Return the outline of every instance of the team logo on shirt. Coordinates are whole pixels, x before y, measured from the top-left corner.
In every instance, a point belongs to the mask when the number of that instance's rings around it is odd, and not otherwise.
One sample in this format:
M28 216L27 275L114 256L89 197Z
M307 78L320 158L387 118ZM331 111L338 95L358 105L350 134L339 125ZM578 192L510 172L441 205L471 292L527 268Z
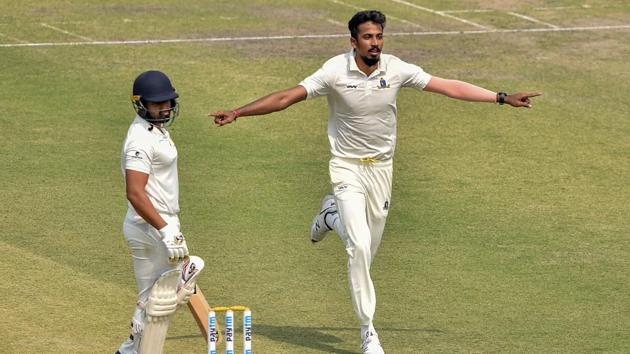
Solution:
M391 88L390 87L390 86L387 82L382 76L380 79L378 88L381 89Z
M139 151L135 151L135 152L131 157L131 158L138 159L142 159L142 157Z

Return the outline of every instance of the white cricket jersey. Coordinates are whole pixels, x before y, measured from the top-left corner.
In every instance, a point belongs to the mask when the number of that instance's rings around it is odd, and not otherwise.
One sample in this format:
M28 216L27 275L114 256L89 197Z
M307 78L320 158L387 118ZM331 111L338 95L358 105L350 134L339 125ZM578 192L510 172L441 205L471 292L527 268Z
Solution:
M396 101L397 93L401 87L412 87L422 91L432 77L418 66L407 63L392 55L381 54L378 68L369 77L358 68L354 58L354 51L330 58L319 70L299 84L307 90L307 99L327 95L329 110L328 134L332 155L344 158L374 158L380 160L386 160L393 157L396 141L396 116L397 112Z
M132 170L141 172L149 175L148 181L145 190L154 208L161 213L176 214L180 212L178 199L179 189L177 165L177 150L167 130L163 128L154 127L150 130L151 124L137 115L128 131L126 139L123 145L121 156L121 165L123 176L125 176L125 170ZM128 203L129 210L137 214L131 203Z

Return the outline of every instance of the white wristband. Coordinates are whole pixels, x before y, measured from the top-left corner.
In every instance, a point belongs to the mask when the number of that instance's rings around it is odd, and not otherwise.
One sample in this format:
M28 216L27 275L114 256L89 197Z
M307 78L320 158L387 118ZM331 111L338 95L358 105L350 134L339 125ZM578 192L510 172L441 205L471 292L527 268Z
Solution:
M172 237L175 235L179 234L179 230L177 226L174 224L168 224L161 229L159 231L163 239L167 237Z

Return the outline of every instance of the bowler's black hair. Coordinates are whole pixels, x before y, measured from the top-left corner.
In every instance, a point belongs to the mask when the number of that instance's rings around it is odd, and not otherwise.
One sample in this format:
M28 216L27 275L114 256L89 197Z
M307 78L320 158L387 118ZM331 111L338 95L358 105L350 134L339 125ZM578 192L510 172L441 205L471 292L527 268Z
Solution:
M348 26L351 36L356 39L358 35L358 26L366 22L373 22L380 25L384 30L386 21L386 16L378 10L365 10L357 13L349 20Z

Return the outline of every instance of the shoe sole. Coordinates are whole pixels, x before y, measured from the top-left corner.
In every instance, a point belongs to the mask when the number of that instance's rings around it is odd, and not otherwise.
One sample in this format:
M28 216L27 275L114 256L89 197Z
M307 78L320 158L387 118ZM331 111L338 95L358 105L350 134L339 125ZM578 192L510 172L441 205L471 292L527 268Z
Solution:
M320 212L313 220L313 225L317 223L317 219L323 214L324 214L324 226L319 226L321 227L325 227L329 230L327 230L323 232L321 237L319 240L313 239L313 232L311 228L311 242L316 243L314 242L318 242L322 240L326 237L326 234L333 230L332 226L328 225L327 221L326 223L326 218L328 215L336 213L336 211L331 211L329 210L333 207L328 207Z
M324 214L323 221L325 226L328 230L322 233L322 235L320 239L314 239L313 236L313 229L311 226L311 236L310 238L312 243L315 243L323 240L328 232L332 231L333 229L326 221L326 217L330 214L336 213L338 211L332 211L331 213L330 209L336 204L332 203L334 204L330 206L321 211L320 212L313 220L312 225L316 225L317 223L318 218L323 214ZM332 198L327 198L323 201L322 206L327 203L329 199L334 199L334 195L333 197L331 194Z

